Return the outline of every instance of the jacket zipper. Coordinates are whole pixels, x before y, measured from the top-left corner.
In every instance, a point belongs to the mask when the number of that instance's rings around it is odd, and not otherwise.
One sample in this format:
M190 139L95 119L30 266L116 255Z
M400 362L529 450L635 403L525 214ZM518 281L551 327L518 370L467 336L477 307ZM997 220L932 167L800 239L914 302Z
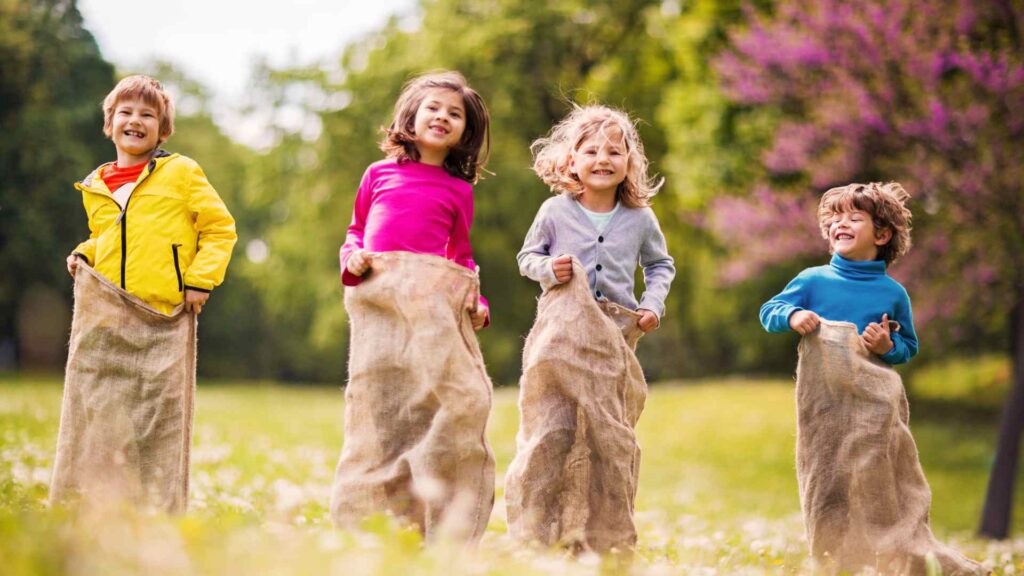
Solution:
M122 247L121 270L121 288L126 291L126 268L127 246L127 211L131 198L130 196L125 204L125 205L121 218L121 235Z
M178 249L182 244L177 243L172 244L172 249L174 261L174 265L175 269L179 292L183 292L183 281L179 262L179 258Z
M121 223L122 256L121 261L121 288L127 291L126 284L127 237L127 212L130 201L134 195L133 193L126 201L124 208L120 217ZM152 173L156 166L156 159L151 159L142 177L136 183L136 188Z

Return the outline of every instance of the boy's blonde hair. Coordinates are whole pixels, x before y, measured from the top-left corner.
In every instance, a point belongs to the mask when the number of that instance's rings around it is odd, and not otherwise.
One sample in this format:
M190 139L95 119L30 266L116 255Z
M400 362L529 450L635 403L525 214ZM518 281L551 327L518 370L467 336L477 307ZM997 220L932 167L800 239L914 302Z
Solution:
M113 114L117 104L123 100L138 99L157 110L160 135L159 144L164 142L174 133L174 119L175 111L173 101L160 82L148 76L142 75L132 75L121 80L105 98L102 105L104 116L103 132L108 138L112 138L112 126Z
M618 130L622 135L627 157L626 177L617 190L617 200L628 207L647 207L665 180L648 177L648 162L635 123L625 112L601 105L574 106L569 115L553 127L549 135L532 142L530 149L534 156L533 171L556 193L568 193L576 199L583 193L583 186L577 175L570 170L570 161L573 154L585 140L596 134L608 135L610 130Z
M834 214L858 210L866 212L872 219L876 235L886 230L891 230L891 239L885 244L878 247L878 259L884 260L888 266L905 254L911 246L911 211L904 205L911 196L899 183L893 182L883 183L876 182L867 184L851 184L830 189L822 197L818 209L819 224L823 237L828 241L831 219Z
M490 152L489 114L481 96L469 86L464 76L457 71L442 71L418 76L406 83L395 105L393 119L389 127L382 129L386 134L380 145L381 150L390 158L397 158L400 162L405 160L419 161L419 153L415 145L415 122L416 114L428 91L435 89L446 89L460 95L464 101L465 113L465 128L459 143L450 150L443 164L444 169L451 175L476 184L487 162Z

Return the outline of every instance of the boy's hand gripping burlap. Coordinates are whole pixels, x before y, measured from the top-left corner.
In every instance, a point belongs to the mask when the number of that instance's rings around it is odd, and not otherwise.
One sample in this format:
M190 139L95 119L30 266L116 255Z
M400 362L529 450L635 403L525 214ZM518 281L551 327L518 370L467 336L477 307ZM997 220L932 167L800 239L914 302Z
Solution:
M819 329L801 339L797 372L797 473L802 509L811 550L823 568L835 571L854 571L867 566L882 574L926 574L925 558L933 554L946 575L985 574L983 567L935 540L928 524L931 493L919 462L918 453L909 428L909 409L902 382L895 370L865 349L854 324L822 319Z

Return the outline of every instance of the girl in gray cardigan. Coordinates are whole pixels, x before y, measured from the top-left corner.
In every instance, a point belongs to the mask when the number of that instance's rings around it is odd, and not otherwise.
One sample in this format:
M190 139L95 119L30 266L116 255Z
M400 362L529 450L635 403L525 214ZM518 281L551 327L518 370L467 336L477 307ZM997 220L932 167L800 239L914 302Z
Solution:
M645 333L657 328L665 310L664 302L675 274L673 260L667 251L665 239L649 203L663 182L648 178L648 164L636 128L625 113L602 106L592 105L576 109L553 129L549 137L537 140L531 148L534 154L534 171L558 195L545 201L538 212L517 257L521 274L540 283L544 290L569 280L573 274L570 256L575 256L586 270L592 294L598 300L605 299L640 313L639 326ZM638 302L634 292L634 272L638 264L643 268L645 290Z
M656 329L665 310L664 304L675 270L656 218L648 203L661 184L647 177L647 162L636 130L626 113L600 106L578 108L533 146L535 172L558 194L543 204L518 255L520 271L543 286L537 317L524 346L517 453L506 473L505 491L509 533L517 539L598 552L632 549L638 540L633 517L640 453L634 430L646 399L646 382L633 350L641 333ZM638 264L643 267L646 290L638 301L634 294L634 274Z

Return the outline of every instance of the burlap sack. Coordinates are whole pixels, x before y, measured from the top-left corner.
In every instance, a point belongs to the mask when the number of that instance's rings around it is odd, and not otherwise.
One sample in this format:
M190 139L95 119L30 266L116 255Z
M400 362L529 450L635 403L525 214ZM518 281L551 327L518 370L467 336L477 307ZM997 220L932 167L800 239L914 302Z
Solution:
M479 285L476 273L440 257L400 252L374 254L370 271L360 285L345 289L345 303L351 326L349 380L345 393L345 439L332 490L331 513L336 526L351 526L372 513L389 512L415 523L429 540L442 532L467 541L479 541L487 524L494 502L494 457L484 434L491 405L492 389L467 309L478 301Z
M853 323L822 320L820 328L800 341L797 374L797 473L801 504L811 551L824 568L837 571L870 567L882 574L926 574L925 559L931 553L940 564L944 575L985 574L981 566L935 540L929 526L930 490L919 462L917 449L909 428L909 409L902 382L895 370L865 349Z
M184 512L187 502L195 386L196 318L179 306L171 316L164 315L109 281L80 261L75 276L74 297L75 301L57 449L50 492L52 504L76 497L89 504L127 501L173 513Z
M504 480L509 532L517 539L599 552L631 549L637 542L633 516L641 454L634 429L645 403L647 386L633 349L642 333L636 324L639 314L612 303L596 302L590 292L585 271L575 260L572 281L548 289L539 299L537 317L525 344L520 389L520 426L517 438L517 452Z

